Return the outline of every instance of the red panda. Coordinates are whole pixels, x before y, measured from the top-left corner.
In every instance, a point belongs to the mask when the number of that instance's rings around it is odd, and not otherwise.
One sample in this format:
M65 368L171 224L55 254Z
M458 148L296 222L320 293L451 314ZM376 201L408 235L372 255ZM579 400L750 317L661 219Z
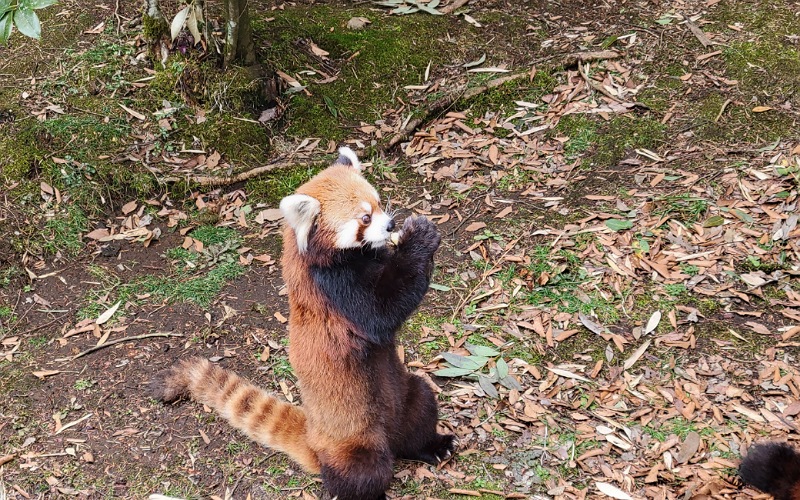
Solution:
M434 255L442 240L434 224L424 217L407 217L395 245L387 245L396 223L381 207L378 193L361 174L361 164L352 149L341 148L338 160L281 201L280 207L285 219L282 264L289 300L289 360L298 379L302 402L300 407L284 403L234 374L203 359L185 360L156 376L151 386L153 396L168 403L186 395L215 409L233 425L258 442L289 455L309 472L321 474L324 487L339 500L384 500L395 459L418 460L434 464L450 456L455 447L454 435L437 433L437 403L433 391L421 377L409 373L397 355L395 338L397 330L420 304L430 284Z
M757 444L751 447L739 467L739 475L744 482L774 496L775 500L800 500L800 453L787 443L770 442Z

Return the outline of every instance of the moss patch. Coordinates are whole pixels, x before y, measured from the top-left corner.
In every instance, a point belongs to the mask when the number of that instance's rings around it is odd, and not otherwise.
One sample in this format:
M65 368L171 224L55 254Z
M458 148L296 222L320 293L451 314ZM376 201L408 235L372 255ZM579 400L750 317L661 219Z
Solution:
M481 118L487 111L496 112L507 112L515 108L514 101L519 100L543 105L541 98L552 91L559 83L555 71L538 71L532 80L521 78L487 91L466 102L460 101L455 105L459 109L470 109L472 117ZM484 75L473 79L472 85L479 86L497 77L496 75L488 76Z
M735 40L723 52L729 75L738 80L743 91L756 97L761 103L772 102L780 103L790 98L794 103L800 103L796 90L800 85L800 52L792 40L800 31L800 19L788 3L780 0L767 0L755 3L742 0L722 3L714 18L722 27L735 23L741 23L745 32L750 35L747 40Z
M583 163L587 167L604 167L613 166L622 159L629 151L639 148L655 149L663 140L666 134L666 126L650 116L641 117L630 115L625 115L603 122L584 116L568 116L561 120L557 130L570 138L565 145L565 153L569 156L577 156L587 151L589 152Z
M737 143L743 140L755 143L772 142L780 138L795 135L796 121L791 115L775 109L765 112L752 112L753 104L743 105L739 103L726 103L726 97L719 92L713 91L689 107L689 114L696 121L695 133L702 140L724 143Z
M248 180L245 188L251 201L264 203L270 206L276 206L282 198L293 193L302 184L310 179L318 172L325 168L324 164L312 166L300 166L284 169L278 172L271 172L253 179Z
M460 50L456 42L459 35L469 29L449 16L414 15L388 16L366 8L336 9L324 6L301 6L271 13L276 18L270 22L254 20L254 35L269 44L265 56L271 65L291 75L314 68L329 73L338 72L337 80L327 83L313 83L324 78L321 74L300 76L301 83L306 84L311 96L300 92L292 93L287 134L295 136L341 139L346 132L339 127L339 123L374 122L385 109L394 105L398 90L408 84L420 84L426 65L453 61L451 56ZM331 67L326 68L321 61L309 55L307 48L310 40L329 53ZM373 22L362 30L350 30L345 25L352 16L365 16Z

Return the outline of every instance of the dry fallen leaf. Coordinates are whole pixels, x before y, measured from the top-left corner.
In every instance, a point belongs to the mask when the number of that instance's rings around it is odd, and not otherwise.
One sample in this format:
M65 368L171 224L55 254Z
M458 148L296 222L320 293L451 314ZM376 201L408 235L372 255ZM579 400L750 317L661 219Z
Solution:
M617 487L612 485L609 483L597 481L595 484L598 490L605 495L615 499L622 500L632 500L632 497Z
M111 319L121 304L121 302L118 302L112 306L105 311L97 318L96 323L97 325L101 325L105 323Z

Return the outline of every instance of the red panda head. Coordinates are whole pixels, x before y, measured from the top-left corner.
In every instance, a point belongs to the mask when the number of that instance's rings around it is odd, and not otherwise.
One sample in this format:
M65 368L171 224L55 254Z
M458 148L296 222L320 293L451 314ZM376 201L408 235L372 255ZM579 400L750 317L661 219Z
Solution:
M299 254L305 253L309 246L309 240L313 237L316 243L327 249L347 249L365 247L379 248L385 244L395 226L394 219L381 208L378 192L361 174L361 164L356 155L350 148L342 147L339 151L340 155L335 163L298 188L296 194L285 197L279 205L288 226L295 233Z

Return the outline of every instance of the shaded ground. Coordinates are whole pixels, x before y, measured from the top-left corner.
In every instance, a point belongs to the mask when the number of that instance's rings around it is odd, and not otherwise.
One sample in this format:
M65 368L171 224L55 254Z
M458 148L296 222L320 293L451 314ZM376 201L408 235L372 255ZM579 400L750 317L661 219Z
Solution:
M603 493L645 498L750 498L755 492L739 488L732 476L741 455L753 440L796 438L800 408L797 192L800 176L800 138L797 133L800 4L780 1L629 2L605 5L577 2L473 2L449 15L394 15L374 5L315 2L259 6L254 21L260 60L284 73L274 81L284 91L275 109L244 69L220 75L199 53L177 56L156 72L142 56L133 8L100 1L91 11L69 1L48 13L40 46L17 36L0 53L0 365L0 491L8 498L79 496L143 498L154 492L184 498L314 498L321 494L319 482L285 459L247 441L203 408L191 403L165 407L147 398L143 386L153 373L181 357L209 356L294 402L300 399L287 358L276 202L330 160L337 144L348 143L367 161L369 176L402 215L424 214L436 221L445 237L432 291L403 333L406 363L438 384L443 425L459 435L461 450L439 469L412 463L398 464L392 498L603 498ZM218 189L163 178L242 172L277 159L294 165ZM382 147L417 116L426 120L394 149ZM461 98L488 81L522 72L526 75L469 98ZM603 50L618 52L576 66L566 55ZM363 31L347 30L346 22L357 15L372 21ZM428 114L443 98L452 104Z

